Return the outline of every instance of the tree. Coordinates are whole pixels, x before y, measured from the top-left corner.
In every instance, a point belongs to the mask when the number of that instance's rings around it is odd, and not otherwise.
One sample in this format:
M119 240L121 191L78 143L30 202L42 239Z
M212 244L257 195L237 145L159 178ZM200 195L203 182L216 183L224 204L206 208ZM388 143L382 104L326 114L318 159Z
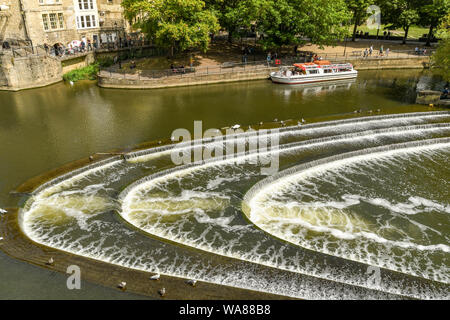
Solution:
M253 0L206 0L206 7L214 11L219 20L220 26L225 29L228 33L228 40L231 44L233 37L239 34L240 30L244 29L248 29L251 25L251 19L252 15L246 14L246 8L253 6Z
M431 56L431 65L433 72L440 75L448 82L450 82L450 14L447 14L447 16L443 18L441 23L440 28L437 32L437 35L442 38L435 53Z
M265 48L272 48L290 44L296 44L301 42L301 37L305 37L310 38L311 42L322 46L331 44L347 35L348 31L345 23L350 19L350 15L343 0L327 1L329 0L259 0L251 10L256 13L255 19L258 30L264 37L261 42Z
M450 0L429 0L426 2L431 2L421 7L419 11L420 19L420 24L424 26L429 26L429 32L428 32L426 45L429 46L431 45L431 39L433 35L433 30L440 25L444 18L449 14L450 6Z
M410 26L415 23L419 21L419 17L418 10L423 0L389 0L385 1L382 1L383 11L385 17L385 21L389 23L388 29L402 28L404 31L403 43L405 45L408 34Z
M149 39L162 46L170 47L172 57L175 49L182 51L191 48L199 48L206 52L210 42L210 33L216 32L219 28L218 21L214 13L210 10L206 10L204 1L200 0L124 0L121 5L124 9L124 14L130 21L134 21L133 27L141 29Z
M357 27L361 25L364 21L368 14L367 13L367 8L374 2L371 0L345 0L346 4L348 8L352 13L352 21L354 26L352 36L352 41L355 41L355 37L357 29Z

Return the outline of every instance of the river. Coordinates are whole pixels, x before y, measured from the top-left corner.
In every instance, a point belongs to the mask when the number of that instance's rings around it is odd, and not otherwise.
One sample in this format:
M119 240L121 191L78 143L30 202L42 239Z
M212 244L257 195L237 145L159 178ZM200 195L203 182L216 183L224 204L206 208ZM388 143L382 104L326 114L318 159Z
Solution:
M17 206L18 199L8 193L27 179L82 157L118 148L126 149L143 142L168 138L174 129L183 128L193 131L194 121L201 120L203 129L226 127L237 123L246 126L275 120L305 119L307 123L362 116L431 111L429 107L414 104L416 88L439 89L440 81L426 72L414 70L361 71L357 80L313 86L284 86L260 81L165 89L132 91L99 88L93 82L80 82L72 86L62 83L43 88L14 93L0 92L0 144L2 148L0 167L0 208ZM369 170L373 178L381 175L369 162L364 169L352 164L339 165L323 174L306 174L302 178L310 188L285 187L293 182L278 183L276 194L269 196L263 187L249 207L267 210L263 216L256 216L246 212L248 219L265 232L255 234L251 230L248 237L258 245L280 245L286 260L276 267L292 270L290 258L296 245L316 251L347 258L351 250L359 251L350 260L360 263L368 263L422 277L445 282L441 273L448 269L448 251L423 257L432 261L432 269L422 275L410 260L379 261L365 249L373 243L366 239L359 242L348 240L349 233L368 234L402 244L407 240L427 247L448 242L448 218L441 217L449 208L448 198L437 190L426 199L427 187L416 187L405 197L400 186L424 179L431 170L436 177L449 177L444 165L448 153L428 149L423 153L414 151L403 164L413 172L418 162L421 169L408 179L396 181L399 194L390 195L396 202L389 202L382 189L371 191L374 182L364 180L361 172ZM229 235L222 229L229 219L240 210L240 204L225 186L215 189L222 182L232 184L237 181L220 175L221 169L216 173L216 179L188 175L181 178L164 181L164 187L152 186L163 193L155 195L148 190L128 190L139 197L151 195L156 202L170 194L176 194L179 199L187 199L184 205L202 210L200 217L166 221L150 216L142 217L132 212L139 204L129 202L124 219L148 232L203 250L227 255L223 242ZM55 273L14 260L0 252L0 299L27 298L55 299L64 298L140 298L84 282L82 290L67 291L64 275ZM175 233L165 233L164 227L181 233L186 223L217 223L223 238L206 245L204 239L198 240L199 231L178 239ZM84 221L64 226L36 228L36 222L46 225L39 213L37 220L30 219L28 228L36 241L45 243L51 234L77 227L66 240L72 241L82 233ZM437 120L409 122L410 130L425 130L428 138L448 137L447 130L433 127ZM383 162L386 156L380 155L379 164L397 176L401 175L396 155L389 155L393 161ZM137 164L132 168L124 168L124 184L140 178L144 169ZM284 219L299 218L312 230L310 235L288 227ZM225 169L235 178L255 182L254 168L247 168L249 174L241 176L230 166ZM334 210L318 210L323 219L319 221L303 215L305 210L330 207L330 201ZM434 231L420 233L420 227L405 235L401 225L419 225ZM290 154L280 158L282 168L290 168L294 155ZM377 207L377 217L370 221L360 213ZM316 241L308 241L326 228L335 238L318 237ZM211 203L198 201L210 189L215 190ZM411 214L394 221L388 212ZM419 217L417 221L410 217L429 210L432 217ZM195 185L200 195L187 194L188 185ZM261 255L245 256L248 261L261 262ZM342 210L350 206L356 215L344 216ZM236 186L242 196L252 185ZM286 210L285 201L302 204ZM285 240L288 244L281 245L266 234ZM334 194L329 191L338 186L347 191ZM448 188L448 178L434 188ZM386 250L378 242L371 251ZM321 138L328 135L312 133L309 138ZM427 160L430 156L437 164L427 167ZM348 219L352 220L352 230L344 228ZM220 275L210 276L217 282L224 282ZM286 138L285 143L299 142L297 138ZM356 176L360 176L357 184L347 184ZM385 229L393 224L400 226L395 231ZM159 203L161 210L176 210ZM303 267L315 277L318 271ZM300 292L295 296L318 298ZM55 246L64 249L66 244L53 242ZM249 249L236 247L233 254ZM390 126L379 126L378 130L388 130ZM352 146L344 146L345 151L353 151ZM156 219L159 225L147 225ZM186 189L177 189L182 182ZM315 263L321 258L311 257ZM334 197L323 197L331 193ZM90 233L100 232L89 229ZM430 127L411 127L423 125Z

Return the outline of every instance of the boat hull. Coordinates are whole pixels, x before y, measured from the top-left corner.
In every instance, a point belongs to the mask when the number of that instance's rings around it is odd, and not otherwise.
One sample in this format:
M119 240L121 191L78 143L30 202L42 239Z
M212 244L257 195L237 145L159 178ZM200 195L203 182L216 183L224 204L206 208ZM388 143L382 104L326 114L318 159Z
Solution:
M354 70L352 71L339 74L323 74L307 76L294 76L288 77L284 76L280 76L275 73L271 73L271 78L272 82L282 84L300 84L320 82L333 81L339 80L357 78L357 71Z

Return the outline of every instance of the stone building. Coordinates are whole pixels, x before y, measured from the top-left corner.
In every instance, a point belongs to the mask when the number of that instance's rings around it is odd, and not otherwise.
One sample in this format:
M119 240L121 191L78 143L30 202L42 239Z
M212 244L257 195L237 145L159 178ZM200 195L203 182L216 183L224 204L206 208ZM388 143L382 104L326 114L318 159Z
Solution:
M51 45L58 43L67 45L70 41L88 39L95 43L114 42L117 37L121 37L130 28L123 17L123 11L120 5L121 0L0 0L0 42L7 41L13 42L18 41L27 42L33 46L46 44Z

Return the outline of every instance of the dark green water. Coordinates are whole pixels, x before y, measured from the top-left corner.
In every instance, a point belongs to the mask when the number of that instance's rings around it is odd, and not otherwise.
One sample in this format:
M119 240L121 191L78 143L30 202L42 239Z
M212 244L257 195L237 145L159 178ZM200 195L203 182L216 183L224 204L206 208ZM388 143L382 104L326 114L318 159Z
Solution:
M250 124L277 119L319 119L326 116L351 114L355 109L362 109L363 113L369 110L381 109L381 113L398 113L425 110L429 108L413 104L416 86L430 88L439 86L437 80L420 71L397 71L361 72L356 82L307 87L289 87L272 84L268 81L261 81L230 84L142 91L109 90L98 88L94 83L79 83L72 87L62 83L44 88L15 93L0 92L0 143L3 157L0 163L0 207L15 206L18 200L9 196L8 192L25 180L53 168L96 152L101 152L120 147L125 148L145 141L168 137L175 128L185 128L192 130L194 120L202 120L204 129L228 126L235 123ZM56 274L12 260L0 253L0 298L103 298L134 297L84 282L83 291L74 292L66 289L64 275Z

